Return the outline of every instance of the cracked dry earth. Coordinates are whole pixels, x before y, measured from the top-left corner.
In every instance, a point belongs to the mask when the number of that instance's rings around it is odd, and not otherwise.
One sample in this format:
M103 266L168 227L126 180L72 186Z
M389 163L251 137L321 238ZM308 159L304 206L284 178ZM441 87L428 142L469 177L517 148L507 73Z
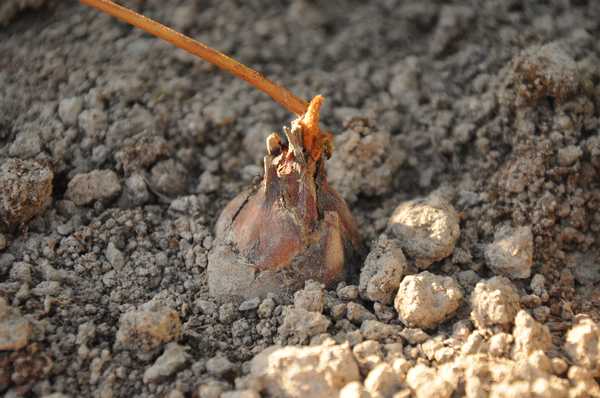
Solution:
M270 297L215 302L208 294L206 270L217 216L229 200L260 176L265 137L292 118L263 94L168 45L74 1L2 0L0 18L0 393L6 396L83 397L447 397L600 397L600 41L600 3L592 0L426 2L422 1L257 0L243 1L125 1L121 2L231 55L308 99L319 92L327 98L322 114L324 125L335 133L335 153L327 165L330 182L348 202L369 251L355 280L326 288L311 281L289 298Z

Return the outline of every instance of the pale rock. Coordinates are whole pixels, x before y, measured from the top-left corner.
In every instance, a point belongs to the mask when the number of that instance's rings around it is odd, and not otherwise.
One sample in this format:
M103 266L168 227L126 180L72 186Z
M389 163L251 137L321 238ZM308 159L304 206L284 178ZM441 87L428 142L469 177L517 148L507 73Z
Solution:
M272 297L267 297L262 301L257 310L257 314L261 319L265 319L270 318L272 313L276 306L276 304Z
M461 348L461 353L464 355L471 355L479 353L486 353L488 350L488 344L485 340L482 334L477 330L475 330L470 334L465 342Z
M238 309L241 312L245 312L254 310L258 308L261 302L260 298L257 297L243 301L240 305Z
M345 303L337 303L332 306L329 310L330 317L334 320L339 320L345 317L346 317L347 308L347 304Z
M306 281L304 290L295 291L294 298L294 306L296 309L300 309L308 311L321 313L323 310L325 302L325 297L322 285L313 281Z
M371 398L371 395L369 394L361 383L357 381L353 381L345 385L340 391L339 398Z
M546 352L552 347L552 337L547 326L539 323L525 310L520 310L515 317L515 326L513 330L514 343L513 357L515 358L526 357L535 351L540 350Z
M142 308L137 310L132 310L122 315L119 320L119 328L116 335L116 345L129 349L134 349L147 352L152 351L163 344L178 339L181 333L181 321L178 312L169 308L163 307L142 306Z
M213 302L206 300L199 299L194 302L194 306L196 306L201 313L209 316L217 314L218 308L217 304Z
M212 173L208 171L204 171L201 175L198 183L197 192L204 193L211 193L215 192L220 188L221 180L219 176Z
M60 283L56 281L42 281L35 286L31 291L32 294L40 297L45 296L56 296L60 293L61 287Z
M184 367L191 356L187 352L188 348L173 342L167 345L162 355L158 357L154 364L145 370L143 377L144 383L156 383L172 375Z
M285 310L285 314L283 322L278 331L280 335L284 337L289 336L293 336L303 341L310 337L326 332L332 322L329 319L320 313L292 307L288 306Z
M145 177L139 173L134 173L126 178L123 189L123 192L119 200L120 207L125 208L130 208L143 205L149 202L151 198L151 195L148 189ZM182 202L185 199L181 199Z
M527 397L531 397L530 382L526 381L516 381L511 383L507 382L492 384L490 393L489 394L489 398L510 398Z
M24 262L14 262L9 274L11 279L30 284L32 283L32 268L30 263Z
M347 285L337 290L337 296L342 300L348 301L355 300L357 299L359 294L359 290L357 286L353 285Z
M408 56L400 61L400 68L394 68L396 71L389 82L388 90L395 100L399 102L406 107L409 107L414 104L417 104L421 95L420 78L423 69L419 66L419 58L416 56Z
M229 391L223 393L220 397L221 398L260 398L260 394L254 390L246 389L245 390L241 390Z
M553 373L559 376L560 376L564 375L567 371L569 367L568 363L562 358L558 357L556 357L551 359L552 369Z
M235 369L235 365L231 362L224 356L218 353L217 355L209 359L206 364L206 368L208 373L212 375L221 377L231 372Z
M18 310L10 307L4 298L0 297L0 351L15 351L19 350L27 345L32 333L32 325L27 319L21 316Z
M360 376L357 364L348 345L341 345L302 347L289 346L285 347L272 346L265 350L251 361L251 376L260 379L267 393L273 396L296 398L312 397L317 398L330 398L339 396L340 390L350 382L359 381Z
M522 279L529 278L531 274L531 268L533 264L533 236L530 226L524 227L513 228L505 226L497 231L494 237L494 242L486 246L485 251L486 264L497 274L506 276L512 279Z
M453 324L452 329L452 337L459 341L463 341L467 339L471 332L473 328L471 321L467 319L463 319L458 321Z
M512 345L514 340L513 336L507 333L500 332L494 335L488 340L488 352L492 355L498 357L505 357L509 355L511 351Z
M568 373L568 379L570 380L572 387L569 392L569 398L586 398L591 397L596 398L600 397L600 387L595 380L591 370L578 366L570 366Z
M224 324L230 324L238 318L239 314L235 304L232 302L226 302L219 307L219 321Z
M520 302L518 292L511 282L506 277L494 277L489 279L480 281L476 286L471 295L471 317L476 327L481 328L489 327L494 325L507 326L513 323L515 317L520 308Z
M212 381L205 384L199 385L196 392L198 398L221 398L221 396L226 390L230 388L227 383L223 382Z
M88 173L78 174L69 181L65 195L69 199L73 201L76 205L81 206L87 205L95 201L102 200L102 201L109 200L115 197L120 193L122 188L119 178L115 172L111 170L94 170Z
M377 301L384 304L391 304L407 267L406 259L398 242L389 238L385 235L382 235L366 258L363 268L361 270L359 284L359 290L362 297L372 301Z
M394 304L394 306L399 315L399 319L407 326L428 329L434 328L452 316L462 303L463 295L462 290L456 281L451 277L440 276L424 271L419 274L406 276L401 283Z
M465 290L469 292L473 290L474 286L482 279L475 271L469 269L469 270L462 271L457 274L457 278L459 283Z
M391 363L392 368L402 383L405 379L407 372L411 369L412 365L409 361L404 358L395 358Z
M438 364L447 363L451 361L455 356L457 354L457 350L455 348L451 347L439 347L435 352L433 358Z
M530 287L533 293L539 297L543 296L546 292L545 283L545 278L543 275L539 274L535 274L532 278L530 283Z
M406 383L413 391L417 398L449 398L452 394L454 390L453 386L445 380L439 377L436 370L425 365L421 364L417 364L408 371L406 377Z
M74 125L77 123L79 115L83 107L83 100L79 97L72 97L70 98L66 98L61 100L59 104L58 111L59 116L65 125Z
M374 340L381 341L390 338L399 338L402 331L401 327L397 325L386 324L375 320L365 320L362 324L360 330L363 337L368 340Z
M177 389L172 389L166 396L166 398L185 398L185 396L182 392Z
M353 302L348 302L346 309L346 317L352 322L360 326L364 321L370 320L374 320L376 319L375 315L368 310L360 304Z
M547 306L538 306L531 311L533 315L536 320L543 323L547 321L551 313L551 309Z
M121 251L117 248L113 242L109 242L105 251L105 255L107 259L114 269L121 269L125 264L125 257Z
M194 3L190 4L185 4L174 8L172 15L172 22L175 29L179 31L183 31L188 29L193 26L196 21L194 17L198 11Z
M364 384L365 388L373 398L383 398L392 396L394 392L400 389L401 385L398 377L396 373L390 365L386 363L381 363L371 370L365 379Z
M585 285L593 285L600 282L600 268L598 265L596 253L579 253L574 256L575 266L573 270L574 277L580 284Z
M103 349L100 354L93 358L89 366L90 374L89 380L90 384L97 384L100 379L102 375L102 371L105 364L111 360L111 355L109 349Z
M564 349L572 361L578 366L587 369L592 373L594 377L600 377L600 328L598 324L589 318L582 317L578 317L577 322L567 333Z
M403 344L401 340L391 339L395 342L384 344L385 357L385 361L392 364L394 360L399 359L404 359Z
M188 176L188 172L184 165L173 159L168 159L160 161L153 166L150 172L149 183L150 187L155 191L168 197L172 197L184 194L186 190Z
M392 306L388 306L380 303L376 301L373 305L373 310L377 319L387 323L391 321L396 318L396 313Z
M384 355L382 349L381 344L376 341L370 340L366 340L354 346L352 351L362 374L366 374L377 365L383 362Z
M435 354L436 351L444 346L443 342L438 338L433 338L421 344L420 349L421 351L428 360L432 360L434 358Z
M388 223L388 228L394 237L398 239L403 252L415 260L417 267L424 269L428 268L432 263L447 257L451 254L460 235L459 216L455 209L444 199L435 194L428 197L403 203L396 208Z
M411 344L414 345L419 344L424 342L431 337L421 329L417 328L406 328L401 332L401 336Z
M94 108L96 109L87 109L79 113L78 118L78 124L81 130L85 131L85 135L91 138L96 138L103 134L108 127L108 118L107 114L103 110Z
M23 159L35 158L42 150L42 141L39 132L30 127L19 131L9 147L8 154L12 157Z
M569 145L558 150L558 157L559 165L564 167L573 165L583 154L583 152L581 148L574 145Z

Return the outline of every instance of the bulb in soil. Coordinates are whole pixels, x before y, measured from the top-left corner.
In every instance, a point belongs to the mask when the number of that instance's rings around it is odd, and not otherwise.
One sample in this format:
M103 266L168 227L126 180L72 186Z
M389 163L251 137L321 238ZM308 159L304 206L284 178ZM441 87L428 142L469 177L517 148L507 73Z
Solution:
M277 134L271 134L267 139L267 154L264 158L264 176L260 185L250 188L233 199L225 208L217 221L215 242L209 255L208 270L209 291L212 296L219 298L264 296L268 293L286 295L302 287L307 279L313 279L330 286L355 275L359 268L363 249L355 222L345 202L328 184L325 168L325 157L331 153L331 136L319 130L319 111L323 98L318 96L312 100L306 113L285 129L287 140L286 146Z

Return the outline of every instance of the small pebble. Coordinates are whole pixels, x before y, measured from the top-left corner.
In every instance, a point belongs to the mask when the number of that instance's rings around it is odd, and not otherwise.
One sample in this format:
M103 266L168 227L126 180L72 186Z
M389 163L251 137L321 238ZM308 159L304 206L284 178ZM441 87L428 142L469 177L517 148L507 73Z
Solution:
M261 303L260 298L256 297L257 298L250 299L245 301L240 304L239 309L241 312L254 310L258 308L260 304Z
M348 301L355 300L358 298L359 291L357 286L353 285L349 285L342 288L337 291L337 294L340 299Z

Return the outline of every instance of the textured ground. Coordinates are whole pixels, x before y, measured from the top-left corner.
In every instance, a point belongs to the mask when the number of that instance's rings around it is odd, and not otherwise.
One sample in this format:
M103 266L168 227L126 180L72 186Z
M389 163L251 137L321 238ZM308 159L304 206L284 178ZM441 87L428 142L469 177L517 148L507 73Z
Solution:
M209 299L206 283L207 255L213 245L213 223L226 203L261 174L265 137L290 122L291 116L262 94L165 43L73 1L8 1L0 7L0 206L0 340L0 394L41 396L56 392L71 396L216 396L228 390L296 396L303 392L286 382L286 366L254 357L271 344L325 344L315 352L286 352L292 362L305 355L311 366L297 367L300 380L326 384L319 393L333 395L351 381L343 396L524 396L587 396L600 393L594 377L600 377L600 147L600 3L591 0L426 2L422 1L122 1L130 7L203 41L253 67L307 99L320 92L326 99L322 122L336 134L336 152L329 164L331 182L347 200L372 253L365 263L364 284L324 290L310 285L291 303L268 299L219 305ZM366 281L386 266L387 292L369 292ZM338 359L356 364L357 369L331 365Z

